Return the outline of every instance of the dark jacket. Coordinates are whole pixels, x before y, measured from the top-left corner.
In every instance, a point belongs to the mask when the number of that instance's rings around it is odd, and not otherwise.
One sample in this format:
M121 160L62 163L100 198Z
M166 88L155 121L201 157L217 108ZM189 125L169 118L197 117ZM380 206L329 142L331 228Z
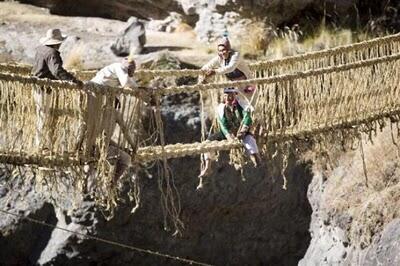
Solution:
M63 63L59 51L52 47L42 45L38 47L37 46L36 51L35 60L32 71L33 75L39 78L46 78L54 80L66 80L76 82L78 81L72 74L66 71L63 67Z
M228 108L227 105L221 103L218 107L218 118L217 120L220 127L220 130L223 135L226 136L230 134L237 134L238 130L243 126L251 127L252 121L250 112L244 111L242 107L237 103L232 106L232 109Z

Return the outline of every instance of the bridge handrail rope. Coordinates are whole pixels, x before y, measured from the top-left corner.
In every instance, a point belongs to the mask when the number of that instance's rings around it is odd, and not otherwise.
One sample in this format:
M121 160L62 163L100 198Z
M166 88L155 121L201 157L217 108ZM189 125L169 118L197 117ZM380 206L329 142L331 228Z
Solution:
M304 71L299 71L295 73L279 75L270 77L263 78L259 78L235 81L230 81L219 83L198 84L194 85L171 86L171 87L160 89L155 91L155 93L167 95L171 94L175 94L183 92L191 92L208 90L217 89L221 89L229 87L239 87L251 85L263 85L287 81L314 76L317 76L335 72L340 72L350 70L382 63L387 62L394 61L400 59L400 53L398 53L393 55L376 58L343 65L334 66Z
M291 64L295 62L300 62L312 59L322 58L328 56L333 56L362 49L366 49L371 48L377 45L379 46L396 42L400 42L400 33L397 34L381 37L357 43L346 45L336 47L319 51L310 52L298 55L291 56L279 59L267 60L250 64L251 70L262 70L268 68ZM203 74L202 70L187 69L173 70L147 70L143 69L136 72L138 76L164 77L173 76L177 77L188 76L197 76ZM9 64L0 63L0 72L10 72L28 74L30 70L31 66L27 65ZM96 71L84 71L76 72L88 76L93 76ZM400 47L396 47L398 48L393 50L399 51Z
M27 84L34 84L42 86L49 86L56 90L59 89L66 89L79 91L94 92L98 94L104 95L109 94L124 94L146 99L147 94L143 92L145 91L127 88L123 88L113 87L91 83L87 83L82 85L83 86L78 86L74 83L69 81L42 79L35 77L9 73L0 73L0 80L13 82L14 81Z
M243 80L213 83L189 85L173 86L154 90L153 93L161 95L167 95L176 94L184 92L191 92L218 89L222 89L228 87L238 87L250 85L263 85L287 81L314 76L322 75L335 72L340 72L392 61L400 59L400 52L392 55L341 65L309 70L263 78L258 78ZM134 96L136 97L148 99L148 94L143 91L139 91L132 89L112 87L92 84L85 84L81 87L77 87L74 83L66 81L40 79L30 76L21 76L16 74L0 73L0 80L9 81L16 81L24 83L29 83L47 86L54 84L56 87L74 90L94 91L100 94L120 93Z

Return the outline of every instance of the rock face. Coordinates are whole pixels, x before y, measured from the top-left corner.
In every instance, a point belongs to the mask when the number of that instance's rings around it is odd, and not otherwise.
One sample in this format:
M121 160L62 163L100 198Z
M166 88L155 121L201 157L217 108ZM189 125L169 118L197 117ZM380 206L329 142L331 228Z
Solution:
M164 0L160 1L152 0L144 0L113 1L99 0L101 1L87 0L83 1L65 0L23 0L22 3L32 4L49 8L51 13L64 15L83 16L94 16L124 20L132 16L144 19L162 19L168 16L169 12L176 12L190 16L196 16L205 8L213 11L217 10L221 14L231 11L236 11L242 16L249 18L254 16L261 17L268 17L273 22L278 24L292 17L311 3L315 2L319 4L318 0L275 1L269 0L254 1L242 0L219 0L209 1L203 0L199 1L185 0ZM353 5L353 1L346 1L345 3L349 6Z
M177 2L173 0L130 0L126 1L88 0L83 1L69 0L25 0L21 3L31 4L49 8L51 13L60 15L75 16L92 16L117 19L125 21L130 17L133 16L143 19L153 18L158 19L164 18L169 15L169 11L177 10L181 11L181 9Z
M299 264L300 266L316 265L382 265L386 266L399 265L400 253L400 221L397 209L398 203L398 186L400 178L400 170L397 161L397 149L391 142L390 133L386 130L374 139L374 145L368 144L364 146L365 158L368 180L366 180L362 169L361 155L357 152L349 152L340 155L337 166L327 174L320 170L315 171L315 175L309 187L308 195L313 211L310 231L312 239L306 254Z
M212 41L226 30L230 31L242 30L240 27L243 22L249 20L253 22L263 21L274 27L300 25L300 29L306 32L315 32L324 19L326 25L332 25L336 27L349 27L357 29L366 27L368 31L384 34L385 29L395 33L400 29L399 18L399 4L394 1L377 4L373 1L366 1L344 0L340 1L306 0L281 1L265 0L252 1L248 0L217 0L209 1L203 0L199 1L187 0L164 0L160 1L150 0L109 1L105 0L96 1L92 0L79 1L72 0L23 0L22 3L27 3L49 8L51 13L72 16L93 16L117 19L125 21L132 16L142 19L157 20L161 21L168 18L172 12L182 15L184 23L197 28L195 29L200 41ZM232 13L238 18L232 19ZM156 24L166 24L157 21ZM236 25L232 30L232 24ZM240 29L235 29L237 25Z
M381 264L382 265L400 265L400 219L396 219L387 225L382 233L380 238L369 248L367 250L365 256L363 260L364 264L370 266Z

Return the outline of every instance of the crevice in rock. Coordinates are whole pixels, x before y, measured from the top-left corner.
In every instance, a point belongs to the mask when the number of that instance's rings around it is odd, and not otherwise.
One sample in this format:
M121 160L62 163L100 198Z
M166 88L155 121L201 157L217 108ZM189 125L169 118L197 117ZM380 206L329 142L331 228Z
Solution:
M11 234L0 237L0 255L1 261L7 265L31 265L35 264L44 248L49 240L53 229L48 227L25 220L19 220L18 223L20 223L16 230ZM45 222L52 225L55 225L57 221L53 206L47 203L28 216L30 218Z

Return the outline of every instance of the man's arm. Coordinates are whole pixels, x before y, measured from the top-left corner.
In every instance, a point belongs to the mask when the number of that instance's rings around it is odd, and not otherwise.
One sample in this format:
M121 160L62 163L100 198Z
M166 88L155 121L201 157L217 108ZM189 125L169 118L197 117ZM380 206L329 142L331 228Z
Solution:
M221 131L224 135L226 137L230 135L231 135L227 126L227 121L225 117L219 118L221 117L218 117L218 121L220 128Z
M252 120L250 112L246 111L243 111L242 109L242 117L243 117L242 121L242 125L249 127L251 126L252 122Z
M234 52L233 55L232 55L228 65L224 66L220 66L219 68L215 69L215 72L218 74L224 74L229 73L233 71L237 68L238 64L239 64L240 56L239 52Z
M209 70L214 69L220 67L219 58L218 56L217 56L213 58L200 69L205 70Z
M63 67L63 63L60 54L56 52L54 52L48 57L47 64L50 71L54 77L60 80L66 80L70 81L75 82L77 83L78 81L72 74L66 71Z
M252 120L250 112L246 111L243 111L243 109L241 109L241 113L243 118L242 117L241 126L238 131L236 136L239 138L241 138L245 136L249 131L250 127L252 123Z

